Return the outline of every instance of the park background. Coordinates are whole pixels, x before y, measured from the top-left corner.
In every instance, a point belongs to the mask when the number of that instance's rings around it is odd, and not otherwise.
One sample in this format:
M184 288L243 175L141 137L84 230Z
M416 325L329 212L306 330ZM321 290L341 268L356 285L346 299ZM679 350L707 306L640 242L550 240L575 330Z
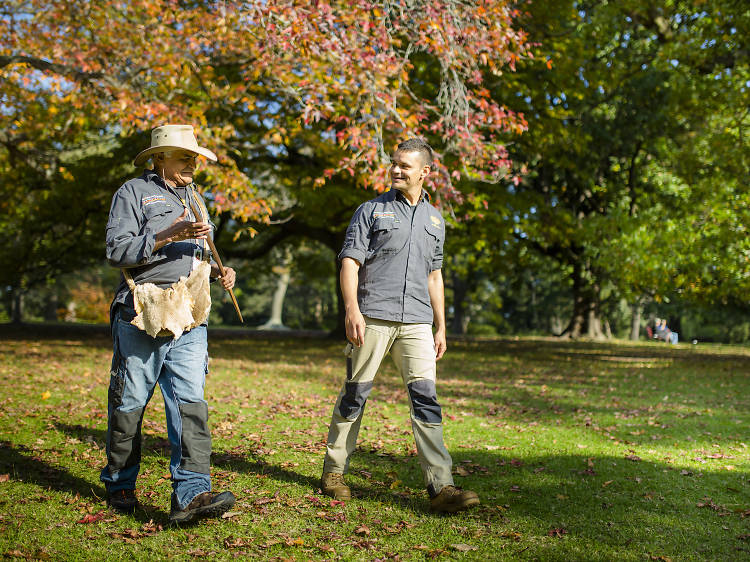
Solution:
M518 2L411 1L344 4L269 2L7 2L1 17L0 223L5 239L0 248L0 321L104 322L119 273L104 263L104 231L111 194L126 180L138 174L131 158L149 144L150 128L170 121L194 124L201 141L220 155L219 165L204 166L197 178L217 225L217 246L239 275L236 292L248 326L282 323L290 328L341 331L336 259L349 218L358 205L387 187L388 156L399 141L416 134L427 138L439 155L428 189L448 220L444 270L450 333L475 335L524 334L635 338L654 317L665 317L684 340L740 342L749 341L747 212L748 12L741 1ZM231 305L217 292L211 325L238 324Z
M750 12L742 0L501 1L459 0L308 1L101 1L6 0L0 7L0 351L0 551L10 558L42 559L254 557L288 559L570 559L733 560L747 556L749 533L748 372L750 245L747 235ZM201 166L196 180L210 207L223 260L239 272L235 292L247 322L239 327L231 302L217 288L210 320L211 371L207 387L214 441L213 479L238 495L238 507L228 518L189 529L166 529L169 489L163 407L154 399L146 418L140 509L133 519L108 512L97 474L103 463L109 357L106 316L119 273L104 262L104 232L112 193L136 173L131 159L150 143L150 128L165 123L194 124L199 142L219 154L219 163ZM428 139L439 157L427 188L446 220L445 277L450 338L438 386L457 483L480 492L482 507L450 519L429 514L410 435L403 391L391 365L385 365L371 399L351 477L356 500L345 505L325 499L316 492L327 422L343 371L340 336L342 321L335 257L355 207L387 188L388 155L399 141L415 135ZM644 327L659 316L682 336L677 347L644 340ZM283 325L296 332L252 330Z

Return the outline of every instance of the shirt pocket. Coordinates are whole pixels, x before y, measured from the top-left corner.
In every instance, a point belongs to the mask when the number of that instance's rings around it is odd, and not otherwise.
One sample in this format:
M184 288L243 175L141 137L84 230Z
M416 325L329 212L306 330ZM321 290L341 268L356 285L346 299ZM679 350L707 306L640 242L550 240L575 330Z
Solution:
M175 207L165 204L151 204L143 207L143 213L145 218L145 222L142 229L142 233L147 231L158 232L171 225L176 215L174 213Z
M400 224L393 219L385 219L381 218L374 220L372 228L371 243L369 248L370 252L375 253L394 238L399 228Z
M149 221L158 217L163 217L173 212L173 207L169 205L163 204L152 204L144 207L143 210L144 215L147 221Z

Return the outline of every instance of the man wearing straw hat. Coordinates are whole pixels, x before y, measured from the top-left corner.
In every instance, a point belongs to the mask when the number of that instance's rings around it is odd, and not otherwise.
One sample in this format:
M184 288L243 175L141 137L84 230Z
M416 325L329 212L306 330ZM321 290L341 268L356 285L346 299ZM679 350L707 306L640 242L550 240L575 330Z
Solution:
M198 145L191 125L163 125L152 130L151 146L136 156L133 164L139 168L151 158L153 167L120 187L113 197L106 232L106 255L110 265L122 269L123 275L111 307L111 320L114 349L108 397L107 464L99 476L106 485L110 507L121 512L133 512L138 505L135 490L141 455L141 426L145 408L158 382L164 399L168 434L171 447L170 467L172 483L170 522L174 524L187 523L199 517L216 517L228 510L236 500L231 492L212 493L210 474L211 435L208 426L208 407L203 395L208 363L206 321L210 306L209 277L218 278L224 288L230 292L235 282L235 272L211 260L205 244L213 234L204 203L192 186L198 155L216 162L216 154Z

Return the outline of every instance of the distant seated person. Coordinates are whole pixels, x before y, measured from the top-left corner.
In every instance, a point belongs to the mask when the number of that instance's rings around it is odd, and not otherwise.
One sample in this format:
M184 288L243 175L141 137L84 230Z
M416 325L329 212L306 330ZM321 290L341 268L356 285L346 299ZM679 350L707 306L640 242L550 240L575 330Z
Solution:
M668 328L666 319L663 318L657 323L655 333L655 338L663 340L674 345L678 343L678 333L672 331Z

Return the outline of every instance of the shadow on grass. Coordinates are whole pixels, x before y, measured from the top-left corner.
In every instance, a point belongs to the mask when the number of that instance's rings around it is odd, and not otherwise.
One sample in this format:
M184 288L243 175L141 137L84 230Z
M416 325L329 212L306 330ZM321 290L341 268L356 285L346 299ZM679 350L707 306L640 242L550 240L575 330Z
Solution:
M57 491L68 492L96 500L104 499L106 495L104 487L98 483L94 484L84 479L74 475L41 459L38 453L22 445L16 445L6 442L0 442L0 471L9 473L11 479L35 484L43 488L50 488Z
M498 535L512 537L512 531L535 526L533 534L578 539L602 546L597 558L617 553L633 555L654 553L665 556L732 559L750 551L746 542L750 509L750 483L747 472L725 471L718 465L702 470L682 470L667 462L628 459L609 455L542 455L517 459L507 454L476 450L461 450L453 454L456 485L480 494L482 505L465 516L490 525ZM418 511L429 511L429 502L421 488L421 473L416 458L396 455L379 456L370 452L358 451L352 457L352 472L345 478L355 492L356 501L390 503ZM555 549L554 543L542 547Z
M22 445L13 445L7 442L0 442L0 472L8 472L12 479L36 485L41 488L54 490L60 492L74 494L87 498L97 503L107 498L105 487L99 482L93 483L86 479L74 475L62 468L53 465L43 460L33 451ZM146 523L152 520L166 525L168 513L147 502L141 497L139 501L139 507L131 517L142 523Z

